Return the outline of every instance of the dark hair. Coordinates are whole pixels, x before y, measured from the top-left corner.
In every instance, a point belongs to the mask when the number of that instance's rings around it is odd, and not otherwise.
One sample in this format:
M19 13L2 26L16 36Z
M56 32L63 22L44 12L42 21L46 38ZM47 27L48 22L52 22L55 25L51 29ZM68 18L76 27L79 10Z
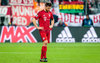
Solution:
M47 6L51 7L53 5L50 3L45 3L46 8Z
M86 14L86 16L89 16L89 14Z

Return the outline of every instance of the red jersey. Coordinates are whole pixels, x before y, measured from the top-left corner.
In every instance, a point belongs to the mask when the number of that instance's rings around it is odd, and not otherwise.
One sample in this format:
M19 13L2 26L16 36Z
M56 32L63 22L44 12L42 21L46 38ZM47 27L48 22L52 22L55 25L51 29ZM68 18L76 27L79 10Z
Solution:
M36 21L38 18L39 20L39 25L40 27L44 27L44 30L50 30L49 25L50 27L50 19L53 19L53 16L51 12L47 12L44 10L40 11L37 15L38 16L35 16Z

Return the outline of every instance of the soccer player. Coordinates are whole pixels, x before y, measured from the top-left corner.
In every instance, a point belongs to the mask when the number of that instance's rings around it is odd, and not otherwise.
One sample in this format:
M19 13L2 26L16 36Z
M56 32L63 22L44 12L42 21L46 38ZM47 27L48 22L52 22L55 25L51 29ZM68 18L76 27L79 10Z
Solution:
M47 50L47 43L51 43L49 42L50 38L50 30L52 30L54 23L54 19L52 13L51 14L50 10L52 6L51 3L46 3L45 5L45 9L41 11L37 14L33 20L33 23L35 27L39 30L41 38L42 38L43 44L41 51L41 57L40 62L47 62L46 52ZM39 20L39 27L36 23L36 20ZM51 23L50 25L50 21L51 19Z

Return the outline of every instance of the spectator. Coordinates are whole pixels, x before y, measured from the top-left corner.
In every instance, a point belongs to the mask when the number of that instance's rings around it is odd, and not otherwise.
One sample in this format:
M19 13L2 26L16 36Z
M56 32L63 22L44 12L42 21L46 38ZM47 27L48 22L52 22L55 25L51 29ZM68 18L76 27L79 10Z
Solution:
M93 26L93 22L92 19L90 19L89 15L86 15L86 17L83 21L82 26L84 26L88 27Z
M54 19L54 23L58 22L58 16L54 14L53 15Z
M66 23L60 20L54 24L54 26L58 26L62 27L63 25L63 27L68 26Z
M3 26L4 24L5 17L3 16L1 16L0 19L0 26Z
M59 4L61 4L63 1L64 0L59 0Z
M54 4L54 2L55 1L51 0L51 3Z
M39 7L40 5L40 0L37 0L38 4Z
M58 25L59 26L65 26L64 22L62 21L60 21Z
M89 0L87 0L87 1L88 2L84 4L88 6L86 6L87 8L87 14L91 14L92 13L91 8L91 4ZM85 2L86 2L86 1L85 1Z
M0 7L1 5L1 0L0 1Z
M7 0L1 0L1 5L5 6L9 4L9 1Z

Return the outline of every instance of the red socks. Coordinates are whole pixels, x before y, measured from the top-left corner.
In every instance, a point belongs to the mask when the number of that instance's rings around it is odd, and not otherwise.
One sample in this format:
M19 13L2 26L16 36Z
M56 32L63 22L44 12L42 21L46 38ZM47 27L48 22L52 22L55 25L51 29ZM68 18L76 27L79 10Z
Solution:
M47 46L42 46L41 54L41 58L42 60L44 56L45 59L46 57Z
M48 58L46 56L47 46L45 46L44 49L44 58Z

